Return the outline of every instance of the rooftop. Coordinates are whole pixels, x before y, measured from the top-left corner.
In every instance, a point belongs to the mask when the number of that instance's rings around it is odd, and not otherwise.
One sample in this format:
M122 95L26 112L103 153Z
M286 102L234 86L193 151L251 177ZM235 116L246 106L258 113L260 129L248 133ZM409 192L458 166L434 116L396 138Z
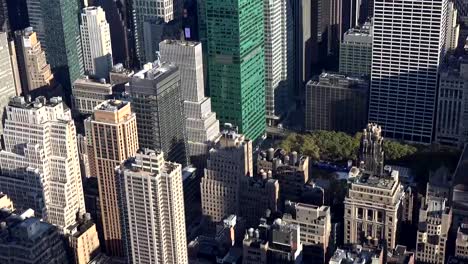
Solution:
M115 112L121 109L127 105L129 104L129 102L120 100L116 100L112 99L113 100L109 100L105 101L97 106L96 106L95 110L110 112Z
M102 78L101 79L97 79L89 78L88 76L84 76L84 77L77 79L73 84L73 89L75 89L77 85L84 85L91 86L97 88L105 88L107 89L112 87L112 85L111 84L106 82L106 79Z
M149 63L145 65L143 70L140 71L133 76L135 78L151 80L156 80L161 77L172 72L177 71L178 67L174 65L176 64L165 62L160 63L154 62L156 63Z
M37 97L33 102L30 97L19 96L15 96L11 98L9 102L9 106L26 109L38 109L43 107L44 106L48 106L53 107L63 103L62 97L53 97L49 99L51 100L47 100L46 97L42 96Z
M172 45L185 46L194 47L201 44L200 43L200 42L191 41L179 40L173 40L167 39L162 41L163 44Z
M377 176L370 174L366 172L362 172L360 176L356 178L355 185L365 186L383 189L389 190L393 190L394 185L398 183L393 177L387 175L383 176Z

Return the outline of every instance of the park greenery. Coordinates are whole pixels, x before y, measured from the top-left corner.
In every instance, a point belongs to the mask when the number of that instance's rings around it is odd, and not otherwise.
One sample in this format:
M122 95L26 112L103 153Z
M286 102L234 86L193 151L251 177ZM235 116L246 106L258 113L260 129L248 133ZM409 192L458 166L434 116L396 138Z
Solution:
M291 134L285 139L281 143L280 147L288 151L296 151L308 156L313 160L323 160L337 162L358 159L358 155L360 143L361 133L357 133L354 137L343 132L327 131L315 131L307 134L299 134L295 133ZM397 142L398 141L385 140L384 142L385 156L387 160L398 160L402 158L416 153L418 149L414 146Z

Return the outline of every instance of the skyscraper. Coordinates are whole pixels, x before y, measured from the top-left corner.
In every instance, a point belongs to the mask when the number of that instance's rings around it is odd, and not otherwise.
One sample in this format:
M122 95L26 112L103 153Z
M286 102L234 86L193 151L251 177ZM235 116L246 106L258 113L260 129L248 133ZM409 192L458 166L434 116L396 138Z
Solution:
M83 55L83 64L85 72L90 75L95 76L98 78L108 78L109 73L113 66L112 57L112 48L109 25L106 20L105 11L100 7L87 7L82 9L81 18L81 36Z
M23 94L29 94L37 89L49 86L53 83L54 77L51 70L51 66L47 62L45 53L42 48L41 43L38 39L37 34L32 27L30 27L23 30L16 31L15 36L16 50L19 72Z
M50 63L56 79L64 88L66 96L70 97L72 84L82 73L81 44L79 26L79 17L80 9L77 1L47 0L27 0L28 13L31 25L38 34L38 38L42 45L46 53L48 63Z
M134 1L133 3L134 17L135 15L134 26L134 31L136 43L136 49L138 58L141 64L147 63L146 58L145 41L144 26L144 22L156 18L161 18L165 23L172 21L174 18L175 7L174 2L179 0L143 0L141 1Z
M113 85L106 83L105 79L97 80L93 80L86 76L78 79L74 82L72 90L72 105L73 111L82 115L87 115L93 113L95 107L105 101L113 98Z
M165 161L162 153L146 149L136 154L135 158L131 158L117 170L120 191L119 196L122 201L122 220L124 224L124 233L128 263L161 263L184 264L188 263L184 208L184 202L181 165Z
M83 192L77 146L75 125L71 115L71 110L67 108L60 98L53 98L48 101L43 97L39 97L33 102L29 102L23 97L14 97L6 109L7 115L4 130L4 137L5 149L0 152L0 166L1 170L0 183L0 190L8 194L14 202L16 207L21 210L32 208L43 218L50 223L61 227L65 229L75 224L77 215L85 213L84 196Z
M7 33L0 32L0 134L2 133L3 127L4 114L4 109L7 105L11 97L15 96L17 93L17 84L15 83L15 79L13 65L11 60L10 51L10 44L7 38Z
M86 136L92 149L90 151L90 158L91 172L93 176L97 176L98 180L100 202L102 223L103 224L106 253L112 256L123 256L123 251L121 237L121 232L120 209L117 198L118 198L115 175L115 168L120 165L130 157L134 156L138 149L137 127L135 114L131 111L131 107L129 102L117 100L107 100L96 107L92 116L85 120Z
M208 85L214 109L222 123L231 123L238 127L240 132L250 139L255 140L263 134L265 129L265 77L264 44L263 1L235 0L207 0L205 4L206 12L207 43L208 59Z
M264 15L265 49L265 73L266 113L267 125L272 126L279 122L281 115L285 113L287 105L289 94L288 78L291 78L288 72L287 62L288 58L287 47L288 47L287 30L288 17L287 10L290 1L278 0L273 1L264 1Z
M188 164L186 144L186 136L182 100L180 70L172 63L154 64L149 63L145 65L145 69L133 75L129 83L126 87L126 93L129 99L132 103L132 109L136 114L137 118L139 145L143 148L157 149L163 151L166 159L170 161L176 162L184 166Z
M162 61L169 61L175 63L180 72L182 98L184 111L186 134L187 132L188 154L191 162L199 168L204 168L210 145L218 138L220 133L219 122L216 118L216 113L211 111L211 99L205 96L204 89L203 66L202 49L201 44L196 42L174 41L167 40L160 43L160 53Z
M202 213L214 223L221 221L226 217L239 211L239 189L241 178L246 177L253 174L252 147L252 141L248 140L242 134L237 134L235 130L231 129L227 129L222 132L222 136L214 148L210 150L207 166L205 170L205 174L201 181Z
M447 28L447 0L430 0L426 1L412 0L404 0L397 2L391 2L383 0L375 0L375 4L371 84L369 114L369 121L379 123L383 127L386 137L424 143L432 142L433 123L434 119L439 65L445 50L445 39ZM426 17L428 12L432 14L430 18Z
M350 29L344 35L343 40L340 45L339 67L339 71L341 74L361 76L364 75L369 77L371 73L372 55L372 24L369 21L362 26Z

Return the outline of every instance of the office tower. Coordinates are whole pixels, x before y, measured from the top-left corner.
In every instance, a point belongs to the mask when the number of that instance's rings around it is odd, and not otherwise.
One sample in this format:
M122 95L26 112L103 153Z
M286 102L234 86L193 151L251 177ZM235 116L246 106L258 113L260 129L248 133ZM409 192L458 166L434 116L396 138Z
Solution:
M265 219L262 219L260 224L257 229L251 228L247 230L243 242L243 258L242 263L251 264L261 264L278 263L291 264L302 263L302 254L303 246L300 240L300 235L302 231L298 225L287 223L278 218L271 224L266 223Z
M0 231L0 263L5 264L25 263L46 264L59 264L68 263L66 247L59 230L51 224L34 217L34 211L31 210L20 215L5 213L0 214L0 222L5 223L4 227Z
M54 76L51 70L51 66L47 62L45 53L42 48L41 43L37 38L37 34L32 27L28 27L27 29L21 30L15 32L15 40L18 65L19 72L21 81L22 91L23 94L29 94L35 90L53 85Z
M294 86L294 93L295 101L301 101L304 94L304 84L311 79L312 75L312 52L312 21L311 23L312 10L311 1L305 0L291 0L292 4L292 17L294 18L293 27L294 58L293 62L294 64L293 68L295 73L294 78L295 79Z
M453 1L449 1L447 5L447 13L448 17L447 18L447 31L446 35L445 46L446 50L455 50L458 46L459 42L460 30L460 26L457 21L458 17L458 12Z
M143 45L145 52L145 62L152 62L159 59L159 43L164 40L184 40L182 29L181 31L181 24L179 20L172 20L169 22L165 22L162 18L158 17L146 19L143 23L144 45Z
M255 140L264 134L265 128L265 73L264 44L263 1L225 0L207 0L205 4L206 12L208 68L208 85L212 101L213 109L222 123L230 123L238 127L240 132L250 139ZM226 14L221 16L218 14Z
M457 231L457 235L455 243L456 248L455 249L455 256L461 259L468 260L468 225L466 224L461 224Z
M239 211L239 189L241 178L252 175L253 171L252 150L252 141L248 140L244 135L238 134L233 128L222 131L222 136L216 144L210 151L204 176L201 181L202 214L215 223L221 221L224 217L235 214Z
M288 75L287 60L287 33L287 9L290 1L276 0L274 1L264 1L264 10L265 66L265 75L266 111L267 125L272 126L279 122L280 116L286 112L287 103L287 99L289 95L288 78L293 77Z
M6 4L7 4L8 14L8 20L10 28L9 30L12 32L23 29L29 26L29 21L26 0L5 0Z
M273 178L278 180L280 187L280 196L282 204L285 200L297 201L301 198L304 186L308 181L309 177L309 157L300 155L296 152L287 153L281 149L274 150L272 147L265 152L261 152L257 161L257 173L262 171L269 173L271 172Z
M147 61L147 55L146 53L151 51L145 50L145 38L147 37L144 33L144 25L145 21L157 18L161 18L166 24L174 19L174 2L178 0L170 0L166 1L160 0L154 1L148 0L139 1L133 2L134 17L135 17L133 28L135 36L136 46L136 50L137 56L141 64L152 61Z
M91 219L90 214L85 214L84 217L81 217L71 231L69 236L67 237L69 246L73 254L74 259L74 263L79 264L86 264L91 263L91 260L100 253L100 246L96 226Z
M113 98L113 85L106 83L105 79L96 80L94 79L90 79L87 75L78 79L73 83L72 94L72 110L80 114L85 115L92 114L96 106L100 104L105 101Z
M348 194L344 201L345 209L344 224L345 222L345 234L344 243L369 243L377 245L382 238L386 240L389 249L394 249L396 245L396 238L398 222L398 218L403 192L399 180L397 171L385 171L384 174L378 175L364 170L360 172L355 181L351 186ZM375 196L376 191L381 195Z
M376 124L369 123L362 132L362 135L360 140L359 163L360 168L378 175L382 174L384 170L384 157L383 142L382 131L381 127Z
M10 54L10 44L7 38L7 33L0 32L0 134L2 133L3 127L4 113L4 109L7 105L11 97L17 95L17 87L15 81L14 70Z
M468 140L468 115L466 114L468 110L468 84L468 61L465 57L461 59L452 60L440 70L439 79L439 87L437 103L438 107L435 132L435 138L436 142L446 145L456 146L461 148Z
M120 257L124 255L121 238L120 208L117 200L118 198L115 175L115 167L120 165L130 157L134 156L139 147L138 146L136 115L131 110L130 103L126 101L114 100L106 100L95 108L93 115L85 120L86 136L89 142L90 150L89 149L91 171L92 175L98 177L99 196L106 251L107 255Z
M433 197L427 196L424 205L420 208L419 215L419 222L417 234L416 255L416 261L419 263L428 263L441 264L445 263L448 233L451 225L452 211L448 205L447 198L441 197Z
M353 134L360 130L368 122L366 117L368 97L368 81L357 77L348 77L344 75L328 73L322 73L317 80L312 80L307 83L306 88L306 94L305 129L310 131L317 130L326 130L341 131Z
M113 65L112 58L112 48L109 25L107 22L104 10L100 7L84 7L81 14L81 23L80 27L82 48L83 52L83 64L85 73L100 78L108 78L111 69Z
M180 70L181 87L185 121L185 127L187 135L188 149L188 155L191 161L196 167L200 169L204 168L210 145L219 137L219 122L216 118L216 113L211 111L211 98L205 97L204 88L203 67L202 48L200 43L196 42L174 41L166 40L160 43L160 50L161 60L173 62Z
M33 102L29 102L23 97L14 97L6 109L7 114L4 129L4 138L5 148L0 153L0 166L1 170L0 183L0 190L9 194L18 209L33 208L44 219L50 223L61 227L65 229L75 224L77 214L85 213L84 199L78 155L75 124L71 116L71 112L58 96L47 101L44 97L39 97Z
M306 263L308 261L316 263L325 263L325 258L328 253L329 238L331 231L331 222L330 207L326 206L319 206L301 203L295 203L288 200L285 205L285 213L283 216L283 221L300 226L301 230L300 235L300 241L303 246L303 259Z
M37 33L38 40L40 41L46 53L47 61L50 64L56 80L63 86L67 101L71 94L71 87L73 82L82 75L81 43L79 25L79 17L80 9L77 1L47 0L26 0L27 4L30 25Z
M160 149L164 154L166 159L184 165L188 164L186 145L186 135L182 101L181 82L180 72L177 66L171 63L154 64L148 63L144 69L134 75L125 89L128 96L132 103L132 110L136 113L137 119L139 144L141 148Z
M349 30L344 34L343 41L340 45L339 68L339 72L342 74L354 76L363 76L370 77L371 73L372 55L372 26L371 22L367 22L359 27L353 28Z
M323 17L324 20L329 19L322 24L326 28L323 32L317 32L323 36L318 39L324 43L321 45L326 45L326 51L329 59L335 58L338 59L339 53L339 45L341 42L343 35L343 31L349 29L343 25L344 13L350 9L345 9L345 3L349 1L333 0L327 1L320 1L319 6L318 13L319 11L318 18ZM322 54L323 47L319 51L319 55L323 55ZM328 66L327 64L327 70L333 65ZM321 22L319 20L319 26ZM318 29L321 30L320 26Z
M137 153L135 157L130 159L116 171L120 188L119 196L122 201L122 220L124 224L124 233L128 263L166 263L181 264L188 263L185 225L184 202L181 165L165 161L162 153L146 149Z
M259 219L265 215L267 211L272 212L278 212L279 194L280 187L278 181L278 180L273 179L271 174L268 176L267 172L262 172L259 177L242 177L240 182L239 195L239 216L243 217L246 221L246 226L255 226L259 224Z
M383 127L386 137L423 143L431 143L435 110L438 70L442 57L445 51L445 40L447 28L447 0L431 0L427 1L405 0L397 3L380 0L375 0L374 30L370 99L369 110L369 121L379 123ZM426 16L427 12L432 12L431 20L421 19ZM423 29L425 33L421 35Z

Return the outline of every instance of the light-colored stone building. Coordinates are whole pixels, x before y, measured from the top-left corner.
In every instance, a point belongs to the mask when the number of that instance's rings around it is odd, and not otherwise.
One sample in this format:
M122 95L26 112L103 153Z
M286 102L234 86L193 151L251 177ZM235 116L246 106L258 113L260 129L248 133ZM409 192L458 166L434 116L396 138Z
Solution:
M145 149L129 160L117 170L117 174L119 185L119 196L122 202L122 220L124 228L123 237L126 248L128 263L147 263L188 264L185 222L184 201L181 165L165 161L163 153Z
M75 124L72 118L71 111L59 97L52 98L48 101L43 97L39 97L33 102L29 102L25 97L14 97L6 109L6 118L3 137L4 137L5 149L0 151L0 191L7 193L14 203L18 210L34 209L40 217L52 224L65 228L76 224L76 215L85 213L84 199L77 146L76 131Z
M459 258L464 259L468 261L468 226L467 224L463 224L458 228L457 232L457 236L455 244L456 248L455 249L455 256Z
M89 78L87 75L83 77L78 79L73 83L72 92L72 110L82 115L92 114L96 106L105 101L113 98L113 86L108 83L107 84L105 79L100 79L98 80Z
M314 260L318 263L324 263L327 254L331 230L331 222L330 207L326 206L318 206L301 203L296 203L287 201L285 207L285 213L283 216L283 221L300 226L300 240L303 245L303 254L304 259L308 259L310 261ZM308 247L310 246L310 252L306 252Z
M250 176L253 172L252 142L246 139L244 135L239 134L232 128L228 128L222 132L221 138L211 150L210 149L204 176L201 181L202 212L204 216L208 217L211 222L218 222L232 214L236 214L239 210L239 189L241 178Z
M68 244L74 256L74 264L87 264L94 258L99 255L100 251L100 246L96 225L92 222L89 214L86 214L80 219L76 225L71 227L68 238Z
M130 103L126 101L114 100L107 100L97 106L94 110L93 115L85 120L86 137L88 141L89 151L88 151L91 175L97 176L98 180L101 213L101 217L103 226L106 251L108 255L120 257L123 253L121 234L120 207L118 203L118 196L115 175L115 168L120 165L130 157L134 156L139 147L137 131L136 116L131 110Z

